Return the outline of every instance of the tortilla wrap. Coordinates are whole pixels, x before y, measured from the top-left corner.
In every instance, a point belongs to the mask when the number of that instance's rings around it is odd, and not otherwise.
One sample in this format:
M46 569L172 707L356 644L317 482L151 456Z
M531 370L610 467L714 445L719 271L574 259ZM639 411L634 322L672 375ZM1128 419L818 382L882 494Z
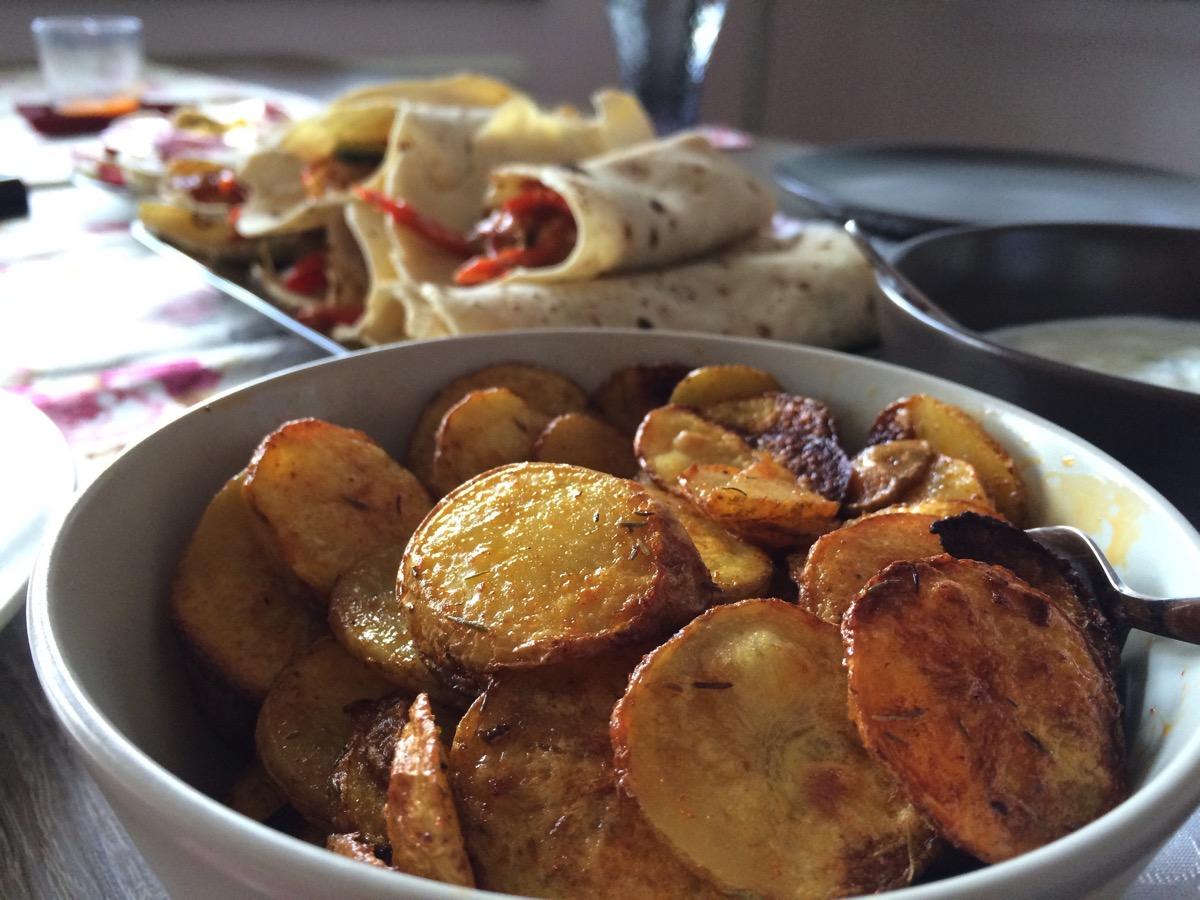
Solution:
M382 161L397 113L409 104L417 103L456 108L494 108L522 94L501 82L475 75L457 75L439 79L399 82L359 89L333 100L320 114L299 121L283 132L276 146L250 157L239 171L240 179L250 192L238 222L239 233L251 237L279 231L300 231L319 225L314 208L345 203L349 191L339 186L318 197L311 196L302 179L308 166L330 157L340 149L349 148L367 152L377 150Z
M402 273L390 286L391 302L404 308L404 333L383 330L386 315L379 311L359 324L356 337L371 345L407 337L422 338L529 328L606 326L681 330L775 339L836 348L859 346L877 338L875 307L880 300L873 270L841 228L824 223L812 223L793 236L759 235L723 252L686 265L568 283L500 282L469 287L414 281Z
M563 198L574 218L577 236L571 253L557 265L516 268L501 277L502 281L556 283L587 280L603 275L667 267L706 256L756 233L769 223L776 207L774 189L732 161L700 134L692 133L624 148L571 166L537 166L524 163L504 166L492 174L489 204L493 209L523 192L531 181L549 188Z
M283 308L295 314L320 306L328 311L340 310L355 311L360 309L372 283L372 276L361 248L362 240L349 219L349 206L345 211L331 206L325 210L325 220L320 232L311 236L312 241L319 237L320 243L312 245L312 249L323 249L326 259L325 272L326 286L322 296L316 297L291 291L285 284L286 265L283 272L277 268L279 262L268 253L262 253L255 271L264 290ZM288 260L288 264L295 262L293 258Z
M626 145L647 141L653 134L653 125L634 96L609 89L593 95L593 114L586 117L570 107L545 112L525 96L514 97L493 110L409 102L397 114L383 166L364 186L401 200L422 215L465 234L484 214L489 175L498 166L518 159L569 163ZM412 230L390 224L383 213L374 216L360 209L350 216L351 227L360 235L374 285L386 282L400 272L415 281L448 281L464 258L431 244ZM388 341L403 337L403 307L391 300L389 293L372 287L368 294L362 327L371 333L392 335ZM381 227L386 234L385 241L378 240Z

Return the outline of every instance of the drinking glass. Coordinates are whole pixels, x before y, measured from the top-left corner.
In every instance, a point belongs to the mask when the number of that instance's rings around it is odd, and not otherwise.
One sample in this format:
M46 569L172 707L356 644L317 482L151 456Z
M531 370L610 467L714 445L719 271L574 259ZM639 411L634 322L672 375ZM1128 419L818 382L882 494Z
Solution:
M699 116L700 92L710 58L724 19L726 0L605 0L605 8L612 31L622 86L640 99L661 135L697 125Z
M70 116L115 116L137 109L140 98L143 59L142 22L134 16L47 16L34 19L31 26L42 73L51 102L59 113Z

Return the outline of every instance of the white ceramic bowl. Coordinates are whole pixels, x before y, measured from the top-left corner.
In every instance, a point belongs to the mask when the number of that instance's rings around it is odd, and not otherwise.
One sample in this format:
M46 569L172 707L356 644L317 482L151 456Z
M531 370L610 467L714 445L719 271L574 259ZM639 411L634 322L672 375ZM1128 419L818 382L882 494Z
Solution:
M132 447L78 497L40 560L31 585L30 620L34 660L54 710L136 844L174 897L490 897L356 864L268 829L225 808L209 795L230 777L232 761L194 711L165 611L168 588L176 561L204 506L224 481L244 465L261 437L287 419L312 415L367 431L399 456L419 408L447 379L489 363L523 359L556 367L591 387L613 368L631 362L743 362L769 369L789 388L832 402L849 445L860 441L875 413L893 398L926 391L971 410L1006 445L1033 486L1033 505L1041 522L1074 524L1097 536L1134 587L1154 595L1200 595L1200 535L1150 487L1106 455L1055 426L988 396L925 375L862 358L777 343L645 332L576 331L505 334L401 345L305 366L236 390L199 407ZM1134 634L1124 652L1132 797L1108 815L1058 842L1009 862L935 884L898 892L902 897L1060 897L1115 890L1130 880L1181 825L1200 799L1200 653L1196 647Z

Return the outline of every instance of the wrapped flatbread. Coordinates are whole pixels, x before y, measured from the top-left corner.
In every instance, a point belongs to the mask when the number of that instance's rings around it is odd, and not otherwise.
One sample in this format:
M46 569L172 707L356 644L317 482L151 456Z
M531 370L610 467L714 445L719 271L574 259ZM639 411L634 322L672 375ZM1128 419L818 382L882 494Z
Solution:
M573 222L574 240L563 260L545 265L518 265L498 277L508 282L579 282L605 275L668 267L703 257L756 233L769 223L777 205L772 188L737 165L701 135L692 133L626 148L571 166L507 165L492 174L489 205L509 218L519 218L514 227L528 229L512 206L530 193L548 189L561 199L563 211Z
M295 270L263 265L264 287L303 320L343 322L352 306L379 310L389 332L402 333L401 309L378 299L381 287L395 278L399 267L413 277L431 277L460 263L469 250L465 233L483 213L488 174L499 164L514 160L571 161L651 138L654 126L634 96L618 91L604 90L593 96L594 114L586 117L573 107L542 110L527 96L491 79L461 76L439 80L399 83L355 90L333 102L323 113L289 128L275 149L254 155L239 173L250 198L241 208L237 228L242 236L264 237L290 233L325 232L326 287L316 294L294 295L283 286ZM347 295L354 286L361 291L352 304ZM355 247L340 239L343 232L354 237ZM360 262L366 273L349 280L344 272L359 274ZM400 229L392 220L398 217L408 224Z
M410 104L401 112L389 140L388 154L381 172L382 189L389 197L401 198L421 214L465 233L485 214L488 180L498 167L517 162L531 164L572 163L652 139L653 125L635 96L620 91L601 90L592 96L593 114L586 116L572 106L545 110L523 94L489 110L471 110L431 104Z
M538 254L544 228L558 245L544 265L521 264L497 269L489 279L462 278L474 264L399 229L393 239L404 249L392 254L391 280L380 280L353 335L366 344L512 329L604 326L687 330L771 338L839 348L867 343L876 337L875 308L879 296L872 268L841 229L814 223L788 235L773 229L774 192L699 135L688 134L620 149L571 165L503 165L491 174L488 200L512 234L493 235L499 256L515 245L522 261Z
M475 75L456 75L439 79L396 82L348 92L330 103L321 113L298 122L284 132L275 147L252 156L238 173L249 194L238 222L238 232L250 237L281 231L299 231L319 225L319 207L346 203L351 185L369 179L382 165L396 116L411 103L458 109L466 108L493 109L521 94L511 87L493 79Z
M762 234L721 252L681 265L573 282L501 281L467 287L447 283L417 282L401 274L388 288L390 303L380 305L358 328L358 337L369 345L398 339L398 334L388 328L402 321L405 337L424 338L514 329L597 326L670 329L775 339L843 349L868 344L877 338L875 311L879 296L873 270L840 227L815 222L790 235Z

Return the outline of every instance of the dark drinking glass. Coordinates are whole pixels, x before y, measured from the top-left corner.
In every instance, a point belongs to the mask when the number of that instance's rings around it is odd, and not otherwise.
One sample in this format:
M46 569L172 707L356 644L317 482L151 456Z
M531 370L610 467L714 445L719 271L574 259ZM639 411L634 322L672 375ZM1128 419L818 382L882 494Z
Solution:
M698 120L700 92L709 60L724 18L727 0L604 0L613 35L622 85L642 102L660 134L667 134L696 125Z

